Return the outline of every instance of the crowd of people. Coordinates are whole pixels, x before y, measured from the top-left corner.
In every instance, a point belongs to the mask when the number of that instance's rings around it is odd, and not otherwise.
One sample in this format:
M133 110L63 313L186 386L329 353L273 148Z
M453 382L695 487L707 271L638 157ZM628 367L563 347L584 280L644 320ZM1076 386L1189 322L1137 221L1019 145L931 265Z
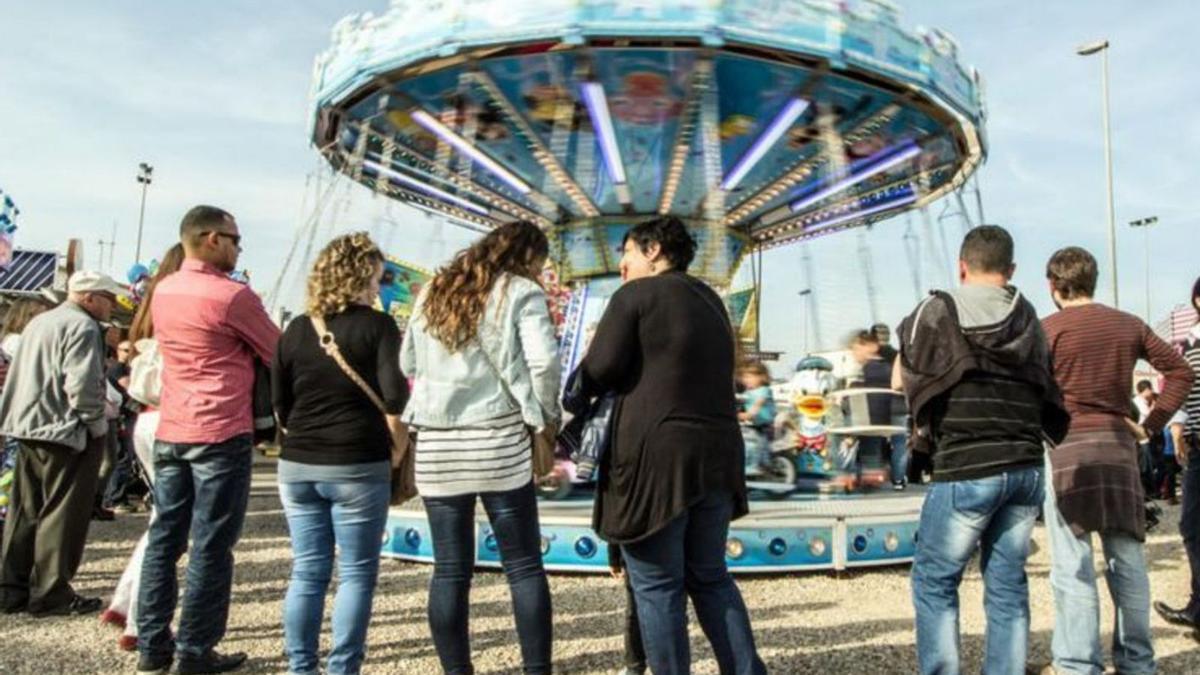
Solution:
M124 627L120 645L139 651L138 672L218 673L242 668L247 654L217 652L228 622L236 548L249 500L254 444L277 425L282 444L276 475L293 552L282 622L289 673L319 673L323 604L336 567L338 579L325 672L357 673L364 660L388 508L409 470L428 514L435 560L426 609L433 645L445 673L473 673L469 620L477 503L490 521L508 585L524 673L551 673L553 666L553 599L542 562L535 484L539 454L552 445L562 423L558 345L539 276L551 250L545 234L527 221L499 225L440 269L420 294L403 335L391 318L373 308L385 271L383 253L365 232L338 236L319 253L307 282L306 313L279 330L249 286L232 278L243 240L234 216L218 208L198 205L183 217L179 238L150 282L115 361L106 368L104 329L124 288L100 273L81 271L70 277L66 301L10 310L1 347L11 356L0 404L0 432L16 447L16 478L0 556L0 609L35 617L100 613L102 600L78 595L70 583L81 562L98 491L108 491L104 507L125 498L101 465L120 473L120 456L129 454L152 487L152 514L103 617ZM1045 265L1049 293L1059 311L1042 320L1013 281L1015 243L1003 228L983 225L968 233L960 249L959 287L931 293L900 325L898 351L883 324L854 336L849 349L863 371L858 386L904 392L911 432L875 440L890 447L893 486L904 490L910 454L926 461L931 479L922 509L911 581L920 672L960 673L958 585L972 556L980 554L987 621L984 673L1020 673L1026 668L1030 613L1025 564L1036 519L1043 517L1049 538L1056 617L1049 673L1103 673L1093 540L1099 538L1116 615L1112 656L1120 673L1155 672L1145 551L1147 496L1175 496L1175 476L1183 472L1183 540L1192 569L1193 593L1183 608L1153 603L1166 621L1196 627L1200 612L1200 462L1190 462L1200 428L1200 327L1180 354L1137 318L1094 301L1097 261L1083 248L1062 248ZM573 378L585 400L616 396L610 441L599 459L593 528L609 544L610 564L627 586L625 673L683 674L691 671L687 606L689 598L722 673L764 674L746 605L725 564L729 522L748 513L746 479L769 450L744 443L741 426L766 427L774 418L769 372L759 364L737 365L737 339L720 296L688 271L698 245L680 220L665 216L634 226L622 242L621 287L612 297ZM1162 381L1129 397L1133 368L1140 359L1154 366ZM177 565L188 550L185 589L177 588ZM1200 310L1200 280L1191 297Z

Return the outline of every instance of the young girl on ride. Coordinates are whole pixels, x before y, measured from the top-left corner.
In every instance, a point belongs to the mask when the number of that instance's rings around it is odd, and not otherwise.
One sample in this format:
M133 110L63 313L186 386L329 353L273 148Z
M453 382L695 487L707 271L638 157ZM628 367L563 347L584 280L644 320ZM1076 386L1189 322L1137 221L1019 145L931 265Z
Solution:
M761 473L762 467L770 461L770 441L776 414L776 409L770 385L770 374L765 366L758 362L751 362L742 367L739 377L744 390L740 398L742 408L739 416L746 446L745 457L747 475Z

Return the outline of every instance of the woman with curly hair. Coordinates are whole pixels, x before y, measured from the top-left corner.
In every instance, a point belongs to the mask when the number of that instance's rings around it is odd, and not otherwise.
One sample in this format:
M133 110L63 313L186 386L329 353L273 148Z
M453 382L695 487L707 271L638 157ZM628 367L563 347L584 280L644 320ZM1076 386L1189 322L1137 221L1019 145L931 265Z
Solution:
M435 559L428 609L431 632L444 672L452 674L473 673L469 642L468 597L475 557L475 508L477 497L482 501L494 533L511 593L525 674L551 672L551 601L540 550L540 535L533 478L531 431L549 436L556 434L561 414L558 401L559 376L557 346L544 292L537 280L548 256L549 244L543 232L526 221L499 226L440 269L419 297L402 348L402 368L414 377L414 395L405 418L418 429L416 449L416 484L426 506Z
M279 489L291 537L294 560L284 606L285 649L292 673L319 673L318 648L325 597L337 551L339 581L332 616L333 641L326 668L329 673L358 673L361 668L390 496L390 474L408 443L395 447L391 439L408 437L399 417L408 399L408 386L399 368L400 333L393 319L372 308L384 269L384 256L365 232L336 237L320 252L307 282L307 314L291 321L281 338L272 367L273 400L280 427L285 430L278 470ZM346 364L374 393L369 395L323 347L318 332L327 330ZM372 399L382 400L386 414L382 414Z

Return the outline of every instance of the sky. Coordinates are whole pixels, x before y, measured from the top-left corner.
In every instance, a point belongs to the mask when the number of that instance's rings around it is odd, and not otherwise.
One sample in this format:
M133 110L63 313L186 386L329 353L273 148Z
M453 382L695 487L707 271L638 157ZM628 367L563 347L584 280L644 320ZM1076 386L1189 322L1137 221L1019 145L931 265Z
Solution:
M243 264L262 293L276 283L314 191L320 160L308 141L308 99L313 58L329 45L332 24L352 11L384 11L385 0L261 0L238 2L0 0L0 29L6 48L0 51L0 188L11 194L21 208L18 247L62 251L71 236L84 239L86 263L121 275L134 262L139 205L138 162L156 167L146 204L142 259L154 258L175 241L180 216L194 203L218 204L236 214L244 237ZM1099 57L1077 57L1075 46L1100 37L1109 38L1115 194L1121 308L1145 315L1145 237L1126 223L1153 214L1161 219L1149 234L1153 317L1182 302L1200 270L1198 199L1188 186L1198 176L1191 159L1200 155L1199 51L1193 45L1200 3L1081 0L1046 2L909 0L899 2L904 26L937 26L958 39L961 60L978 68L985 79L989 157L977 176L986 221L1006 226L1017 240L1017 284L1043 313L1052 311L1042 272L1049 254L1063 245L1084 245L1101 260L1101 300L1110 302ZM905 251L907 230L922 234L922 218L914 213L877 224L862 237L850 232L809 243L814 279L804 278L801 245L775 249L764 256L763 348L783 351L789 365L804 348L834 347L849 331L878 319L895 325L916 303L919 290L953 283L952 270L937 253L938 237L919 239L922 255L915 265ZM338 231L369 229L399 258L433 268L471 240L472 234L343 181L329 202L331 228L319 231L316 246ZM964 223L937 203L929 209L932 220L941 223L951 260L961 239ZM284 301L295 306L301 296L296 269L284 277ZM861 246L870 253L875 305L868 303ZM117 244L112 267L99 242L111 240L115 223ZM817 312L806 312L797 293L810 287Z

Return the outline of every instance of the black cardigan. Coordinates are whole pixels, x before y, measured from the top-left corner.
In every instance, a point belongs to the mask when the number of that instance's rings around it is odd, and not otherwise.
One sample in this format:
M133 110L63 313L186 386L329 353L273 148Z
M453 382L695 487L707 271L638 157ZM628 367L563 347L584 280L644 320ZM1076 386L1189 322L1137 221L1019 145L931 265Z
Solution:
M732 328L719 296L704 283L684 273L672 272L624 284L612 297L581 366L587 395L615 392L619 397L615 415L615 433L611 449L601 461L593 528L611 543L628 544L652 535L694 503L713 493L726 492L734 499L734 519L748 513L743 460L744 448L737 419L734 386L734 348Z

